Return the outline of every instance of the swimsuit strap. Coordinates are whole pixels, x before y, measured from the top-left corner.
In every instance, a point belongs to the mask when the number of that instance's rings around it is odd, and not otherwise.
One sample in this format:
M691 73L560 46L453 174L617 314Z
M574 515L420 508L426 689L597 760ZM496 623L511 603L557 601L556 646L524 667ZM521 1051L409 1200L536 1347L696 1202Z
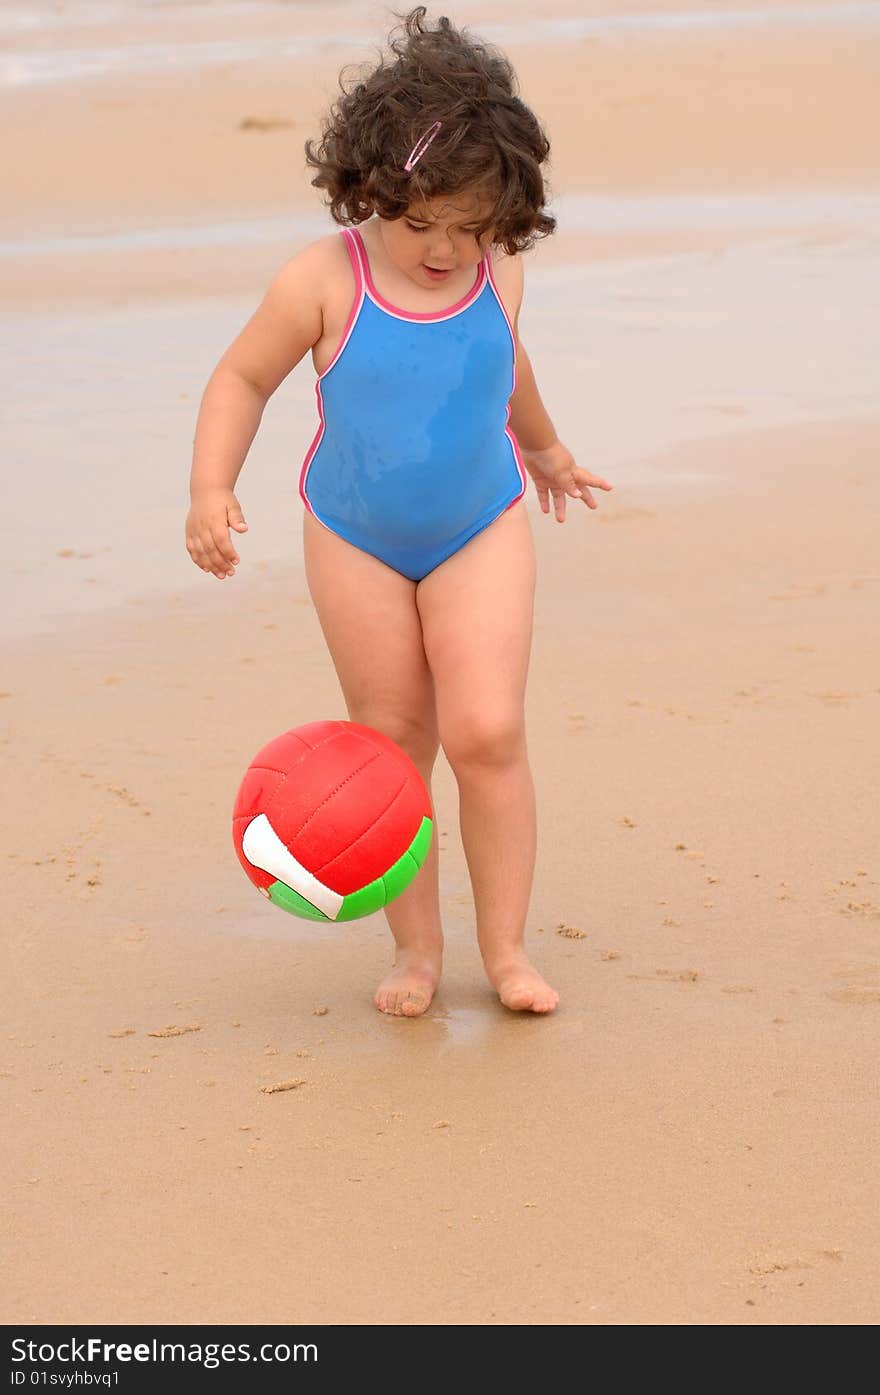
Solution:
M484 252L477 267L475 279L470 288L458 302L437 312L424 312L406 311L386 300L378 290L372 278L369 259L365 244L359 229L355 227L343 231L351 234L351 240L354 244L359 261L361 274L369 297L381 308L400 319L425 322L440 321L453 317L469 306L477 297L489 277L487 256Z
M363 292L366 279L361 259L361 251L360 238L356 237L353 229L343 228L340 233L344 239L354 274L356 287L355 304L359 301Z

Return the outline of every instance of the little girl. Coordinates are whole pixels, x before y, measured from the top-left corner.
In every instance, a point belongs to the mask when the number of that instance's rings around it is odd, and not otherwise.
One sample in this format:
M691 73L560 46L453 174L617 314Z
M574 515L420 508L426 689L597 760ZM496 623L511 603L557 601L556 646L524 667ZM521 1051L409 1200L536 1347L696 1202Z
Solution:
M303 543L308 586L351 719L386 733L410 755L429 789L440 743L459 788L461 834L473 890L478 943L488 978L507 1009L551 1013L559 997L525 956L524 936L536 851L535 797L526 746L524 702L533 618L536 557L524 498L529 472L544 513L564 522L567 497L597 507L590 489L612 486L576 465L548 418L517 328L523 285L522 252L554 230L541 173L550 148L537 119L515 94L516 78L505 57L441 18L432 28L419 5L370 75L345 89L325 121L320 143L306 142L306 159L341 231L319 238L280 268L254 315L224 354L205 389L197 424L185 540L194 563L220 579L233 576L239 557L230 532L248 528L233 490L269 398L310 349L317 374L319 427L302 465ZM374 993L382 1012L415 1017L428 1008L440 977L443 950L436 837L419 876L385 911L396 945L392 969Z

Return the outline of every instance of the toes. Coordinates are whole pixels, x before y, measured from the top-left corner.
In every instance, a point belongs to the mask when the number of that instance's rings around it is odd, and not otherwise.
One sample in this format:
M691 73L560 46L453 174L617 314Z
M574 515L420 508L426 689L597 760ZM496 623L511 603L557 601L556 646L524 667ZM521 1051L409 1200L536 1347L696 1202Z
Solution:
M413 1017L422 1014L427 1008L429 1001L426 995L422 993L410 992L404 998L400 1006L401 1015Z
M559 1002L558 995L555 994L548 998L540 1000L533 1004L533 1011L540 1013L548 1013L554 1011Z
M430 1004L432 995L422 989L405 989L397 988L385 989L379 988L374 996L374 1004L381 1011L390 1015L413 1017L423 1014Z
M513 1010L523 1010L533 1007L534 990L524 986L518 986L505 990L500 996L503 1004Z
M558 1004L559 996L546 985L526 984L516 984L505 987L503 991L499 991L499 997L503 1005L514 1011L530 1011L541 1014L553 1011Z
M546 991L536 991L531 1006L533 1011L537 1013L545 1013L553 1011L558 1004L559 1000L559 995L553 990L547 988Z

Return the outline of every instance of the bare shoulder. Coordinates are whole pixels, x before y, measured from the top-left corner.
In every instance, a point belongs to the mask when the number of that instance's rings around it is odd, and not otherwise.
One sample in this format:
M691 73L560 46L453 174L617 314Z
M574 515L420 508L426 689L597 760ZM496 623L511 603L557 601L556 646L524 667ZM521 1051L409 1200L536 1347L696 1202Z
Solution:
M338 274L339 266L350 266L350 258L340 229L328 233L308 244L303 248L299 255L316 272L322 272L331 276Z
M275 287L282 293L292 291L300 299L304 293L309 300L320 301L325 297L328 287L338 280L340 271L350 264L343 240L338 233L330 233L307 244L281 266L273 279L271 288Z
M273 282L279 305L309 307L313 316L319 316L321 321L321 338L328 334L333 337L340 322L344 324L356 289L353 269L345 238L337 231L321 237L303 247L297 254L281 267Z
M510 320L515 326L523 297L524 279L523 257L520 253L509 254L499 247L491 249L491 263L494 278L499 295Z
M335 306L341 279L353 278L342 238L332 233L308 244L281 265L273 277L256 311L224 355L224 361L268 397L298 362L323 339L328 321L336 317Z

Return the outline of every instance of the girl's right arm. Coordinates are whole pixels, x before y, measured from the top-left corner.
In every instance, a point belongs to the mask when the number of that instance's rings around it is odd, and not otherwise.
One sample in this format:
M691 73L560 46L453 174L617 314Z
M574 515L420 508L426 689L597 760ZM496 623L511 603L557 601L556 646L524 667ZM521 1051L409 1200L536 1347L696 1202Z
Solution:
M307 247L278 271L255 313L223 355L204 390L197 421L190 479L190 507L186 522L186 547L195 565L221 579L232 575L239 560L229 529L241 532L248 528L233 490L271 395L321 336L323 328L322 303L327 264L326 238Z

